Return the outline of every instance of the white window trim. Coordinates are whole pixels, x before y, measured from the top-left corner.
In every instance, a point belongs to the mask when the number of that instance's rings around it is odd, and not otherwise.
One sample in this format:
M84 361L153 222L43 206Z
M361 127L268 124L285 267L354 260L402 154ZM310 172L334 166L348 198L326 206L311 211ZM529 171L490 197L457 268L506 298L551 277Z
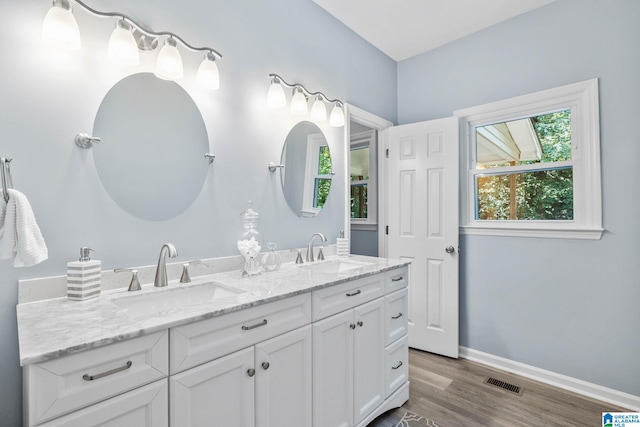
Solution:
M377 154L376 131L372 129L371 131L367 131L354 134L350 138L350 151L352 147L365 146L369 147L369 180L357 181L367 184L367 208L368 218L351 218L351 228L358 230L375 230L377 225L377 175L376 158ZM349 194L354 183L349 180Z
M460 234L551 238L600 239L603 232L602 223L602 206L600 160L598 79L590 80L483 105L455 111L454 115L460 119L461 153L461 225ZM475 194L474 175L470 172L472 167L476 126L527 117L547 112L571 108L572 126L572 154L574 185L574 221L499 221L475 220Z
M321 209L317 208L313 206L315 191L315 182L316 178L333 180L333 174L329 175L322 175L318 174L319 155L319 151L322 146L329 146L323 134L310 134L307 138L307 153L305 171L305 177L303 199L303 207L301 212L301 216L306 217L313 217L319 213Z

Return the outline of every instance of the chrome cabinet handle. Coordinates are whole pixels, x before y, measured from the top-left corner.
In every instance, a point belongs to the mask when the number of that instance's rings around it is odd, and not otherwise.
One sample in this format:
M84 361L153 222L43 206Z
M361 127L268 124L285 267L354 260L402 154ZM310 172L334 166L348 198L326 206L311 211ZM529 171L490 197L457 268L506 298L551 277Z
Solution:
M119 372L129 369L132 365L132 361L127 361L125 365L121 367L110 370L99 374L93 375L84 374L82 378L86 381L91 381L99 379Z
M445 248L445 252L448 254L453 254L455 252L455 248L452 246L448 246Z
M395 282L403 280L403 276L399 276L391 279L393 280L391 281Z
M394 370L396 370L400 368L400 367L404 364L400 361L397 366L391 368Z
M351 324L348 326L352 329L355 329L356 327L356 325L355 324Z
M253 377L255 374L255 369L251 368L247 370L247 374L249 377Z
M363 321L358 321L357 324L358 326L362 327L363 325Z
M355 296L361 294L361 290L357 290L356 292L351 293L347 293L346 296L351 297L351 296Z
M251 330L259 327L267 325L267 319L264 319L262 322L251 326L247 326L243 325L241 329L245 331Z
M268 362L263 362L261 365L264 370L265 370L269 369L270 365Z
M399 313L397 316L393 316L390 318L394 319L394 320L399 318L402 317L402 313Z

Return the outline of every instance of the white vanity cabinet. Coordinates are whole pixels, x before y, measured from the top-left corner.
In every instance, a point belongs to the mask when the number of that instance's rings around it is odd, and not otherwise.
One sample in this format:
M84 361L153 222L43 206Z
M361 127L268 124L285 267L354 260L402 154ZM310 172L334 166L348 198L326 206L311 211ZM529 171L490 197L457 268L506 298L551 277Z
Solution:
M206 331L207 321L199 322L172 330L172 345L182 346L186 341L193 342L193 353L197 352L197 344L204 348L210 343L235 349L239 342L247 344L247 337L251 337L249 344L255 344L209 362L183 371L170 377L170 406L171 426L300 427L311 427L312 413L311 365L312 361L310 317L311 313L310 294L304 294L222 317L227 327L211 321L209 326L214 330ZM203 338L211 334L230 339L222 342ZM172 349L172 354L186 352L182 349ZM182 336L181 340L173 341L173 336ZM233 317L237 314L240 321L236 322ZM281 334L282 329L290 331Z
M403 368L402 373L407 371L406 361L394 370L396 359L408 353L407 341L394 341L393 347L387 348L389 335L397 336L400 325L391 318L390 307L394 310L399 307L396 296L384 296L387 292L402 288L400 280L391 281L401 276L405 287L407 282L407 268L348 282L328 288L313 291L313 349L314 353L313 370L313 411L314 427L349 427L365 425L372 417L392 407L383 405L386 399L402 386L408 385L406 377L389 374ZM405 401L399 396L399 405ZM401 317L406 324L407 315Z
M334 282L319 280L311 289L302 277L299 291L267 303L247 294L247 302L241 307L227 306L228 312L205 313L195 321L170 327L168 323L156 323L156 331L94 348L87 342L84 350L24 366L24 421L26 426L193 427L197 426L254 427L363 427L382 412L402 405L409 398L408 381L407 298L408 266L387 267L386 271L374 270L369 275L355 279L337 276ZM302 271L295 267L292 276Z

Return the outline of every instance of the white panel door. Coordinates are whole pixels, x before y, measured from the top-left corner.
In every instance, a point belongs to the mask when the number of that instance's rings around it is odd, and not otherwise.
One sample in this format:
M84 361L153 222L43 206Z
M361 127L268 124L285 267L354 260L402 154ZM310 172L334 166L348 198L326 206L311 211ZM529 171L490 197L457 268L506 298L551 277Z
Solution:
M255 385L256 397L256 427L311 427L312 423L312 331L309 325L256 345L255 350L256 381Z
M386 183L386 191L388 203L388 258L412 259L409 291L409 346L452 357L458 357L458 255L458 185L459 179L458 120L454 117L393 127L388 130L388 155Z

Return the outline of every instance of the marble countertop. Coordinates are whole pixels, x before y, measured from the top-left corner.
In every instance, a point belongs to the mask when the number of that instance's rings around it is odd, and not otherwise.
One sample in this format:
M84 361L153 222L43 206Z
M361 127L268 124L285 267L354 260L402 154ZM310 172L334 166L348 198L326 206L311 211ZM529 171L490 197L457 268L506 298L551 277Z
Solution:
M21 366L43 361L177 326L229 313L366 276L375 274L406 265L408 261L358 256L353 255L346 259L351 269L338 273L318 267L322 264L335 263L335 256L312 264L297 265L292 263L283 264L279 270L245 278L241 277L240 271L231 271L195 277L191 284L181 284L171 280L167 288L155 288L151 285L143 285L142 291L128 293L126 289L103 292L100 297L84 301L70 301L66 297L19 304L16 309L18 330L20 361ZM167 292L177 292L184 287L200 286L211 281L241 292L208 302L193 302L181 305L162 306L156 311L129 309L125 307L145 303L145 296Z

